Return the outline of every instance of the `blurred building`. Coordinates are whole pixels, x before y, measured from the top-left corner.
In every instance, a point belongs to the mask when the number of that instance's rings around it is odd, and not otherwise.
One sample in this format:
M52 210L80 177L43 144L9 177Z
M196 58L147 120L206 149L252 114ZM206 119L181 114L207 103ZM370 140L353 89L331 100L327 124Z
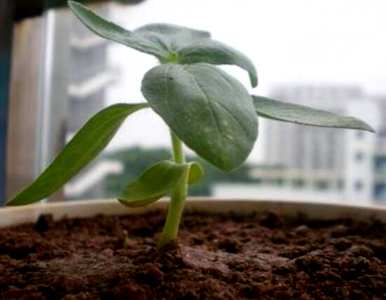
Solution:
M374 191L376 184L376 176L374 170L374 160L378 138L371 133L349 130L308 127L274 121L268 121L266 128L266 163L272 166L277 166L273 169L257 169L251 173L253 177L262 179L265 183L288 187L297 190L312 190L318 192L333 193L342 200L366 202L374 198ZM379 123L379 114L378 103L369 97L359 88L355 86L295 86L289 85L275 88L270 96L279 100L313 107L336 113L358 117L366 121L377 128Z
M377 131L377 137L376 150L374 158L374 179L375 183L374 190L374 200L381 202L386 203L386 96L375 97L375 101L377 101L379 114L380 114L380 122Z
M118 75L108 62L108 43L90 32L74 17L64 0L49 4L55 7L63 7L55 10L41 3L41 8L46 8L42 16L22 20L15 24L13 31L12 62L11 66L10 95L8 119L6 170L6 188L7 198L11 197L33 181L48 165L80 126L93 114L104 106L105 94ZM83 193L80 182L87 183L88 192L86 197L101 197L103 188L98 182L107 174L117 172L117 164L104 163L100 165L94 163L71 182L74 188L68 188L73 197L79 197ZM107 0L105 4L90 5L92 9L107 17L114 8ZM134 4L141 2L140 0L120 0L115 2ZM52 198L59 200L65 195L61 192Z
M87 29L68 9L51 11L47 14L46 29L46 55L49 62L46 66L45 74L46 78L44 85L44 102L42 114L46 124L42 124L42 145L40 162L42 166L46 166L83 124L94 114L104 107L106 91L117 78L117 72L108 64L108 41L100 38ZM88 197L97 197L103 194L103 186L97 183L109 172L115 172L116 166L97 161L90 165L71 181L65 195L71 197L82 194L81 182L88 182L83 188L88 191ZM109 5L98 5L92 8L100 14L109 17ZM92 176L96 171L99 176ZM103 167L98 165L102 163Z
M107 53L109 44L107 40L100 38L91 32L72 15L69 17L70 35L69 39L70 57L70 73L69 84L67 89L69 98L67 124L67 132L70 134L78 130L88 119L92 115L104 107L106 90L109 86L117 77L113 69L109 66ZM108 15L108 7L99 8L99 14Z

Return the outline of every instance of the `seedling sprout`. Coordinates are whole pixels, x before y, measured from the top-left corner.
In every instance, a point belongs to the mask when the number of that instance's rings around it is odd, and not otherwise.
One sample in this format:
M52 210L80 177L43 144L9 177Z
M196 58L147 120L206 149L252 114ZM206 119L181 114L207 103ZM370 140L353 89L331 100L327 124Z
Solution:
M146 101L133 104L120 103L108 107L95 114L76 134L41 175L31 184L9 201L7 205L24 205L40 201L57 191L100 153L113 137L125 119L139 110L150 109L160 116L170 129L173 159L159 162L145 170L136 180L128 184L118 197L119 202L129 207L145 206L154 202L167 195L171 195L166 220L158 245L161 247L176 239L189 185L198 182L204 174L203 168L196 162L186 162L184 152L184 144L199 156L221 170L229 171L238 167L246 160L254 145L258 135L258 117L312 126L329 127L363 130L373 132L372 128L364 122L354 117L339 116L329 112L283 102L265 97L250 94L243 84L215 65L234 65L243 69L248 73L251 86L255 88L258 84L256 69L250 59L237 50L211 38L209 32L168 24L151 24L129 31L102 18L81 4L70 0L69 5L75 15L92 31L101 37L121 44L157 58L160 64L147 71L142 81L142 93Z

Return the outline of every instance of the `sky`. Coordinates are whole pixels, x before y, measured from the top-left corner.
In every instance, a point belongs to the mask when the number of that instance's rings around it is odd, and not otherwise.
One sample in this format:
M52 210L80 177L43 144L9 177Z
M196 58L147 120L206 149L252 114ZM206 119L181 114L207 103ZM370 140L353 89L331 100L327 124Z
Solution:
M148 23L161 22L172 23L195 28L209 30L214 38L233 46L247 55L255 62L259 77L259 86L252 92L262 95L268 95L271 88L281 84L301 83L320 84L353 84L361 86L369 94L386 94L386 0L380 0L290 0L147 0L138 6L114 6L110 18L129 30ZM118 45L110 49L110 62L121 70L121 78L109 91L109 103L120 102L138 102L143 100L140 90L141 80L146 71L156 64L155 58ZM148 147L169 145L168 131L159 118L149 111L144 111L131 118L113 141L110 147L115 148L138 144ZM251 152L250 162L259 162L263 158L264 138ZM224 68L249 87L247 73L234 67Z

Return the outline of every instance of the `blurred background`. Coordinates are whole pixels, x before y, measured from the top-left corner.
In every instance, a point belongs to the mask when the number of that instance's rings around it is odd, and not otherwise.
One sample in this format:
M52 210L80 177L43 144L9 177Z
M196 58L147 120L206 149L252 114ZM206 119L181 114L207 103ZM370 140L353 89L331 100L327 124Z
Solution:
M252 93L362 118L377 130L377 135L349 130L335 130L301 126L260 119L259 138L247 162L239 169L230 173L224 173L204 162L206 176L203 182L191 188L191 195L239 199L244 198L282 199L386 204L386 39L386 2L382 0L365 1L253 0L246 1L224 0L153 0L133 1L127 0L120 3L109 1L89 4L95 11L129 29L153 22L166 22L210 31L214 38L233 46L247 55L255 62L259 77L259 86ZM81 25L67 9L46 0L43 11L13 17L12 42L3 35L3 53L7 40L10 65L1 62L10 69L8 93L3 93L2 124L9 129L1 134L4 163L3 195L10 197L35 178L90 116L106 106L119 102L138 102L143 100L140 90L141 80L145 72L158 63L152 57L98 38ZM149 110L141 111L128 119L105 151L61 191L48 200L55 201L79 199L114 198L128 182L136 177L151 163L170 157L168 130L159 117ZM231 67L223 67L248 87L248 78L244 71ZM196 159L194 153L186 150L191 159Z

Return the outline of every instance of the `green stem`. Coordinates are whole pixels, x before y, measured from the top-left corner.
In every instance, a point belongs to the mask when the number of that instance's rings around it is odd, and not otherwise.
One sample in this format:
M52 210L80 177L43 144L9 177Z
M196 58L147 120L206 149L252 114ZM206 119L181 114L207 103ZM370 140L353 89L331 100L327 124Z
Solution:
M182 179L172 192L170 202L168 207L168 211L166 220L160 239L158 242L158 247L160 248L166 245L172 241L177 239L178 231L181 218L185 202L187 196L187 192L189 172L189 168L187 167ZM183 151L183 145L180 139L171 131L172 144L173 148L173 158L176 163L185 164L185 157Z
M173 154L173 158L176 163L185 163L185 157L183 151L183 145L181 140L172 132L171 133L172 144Z

